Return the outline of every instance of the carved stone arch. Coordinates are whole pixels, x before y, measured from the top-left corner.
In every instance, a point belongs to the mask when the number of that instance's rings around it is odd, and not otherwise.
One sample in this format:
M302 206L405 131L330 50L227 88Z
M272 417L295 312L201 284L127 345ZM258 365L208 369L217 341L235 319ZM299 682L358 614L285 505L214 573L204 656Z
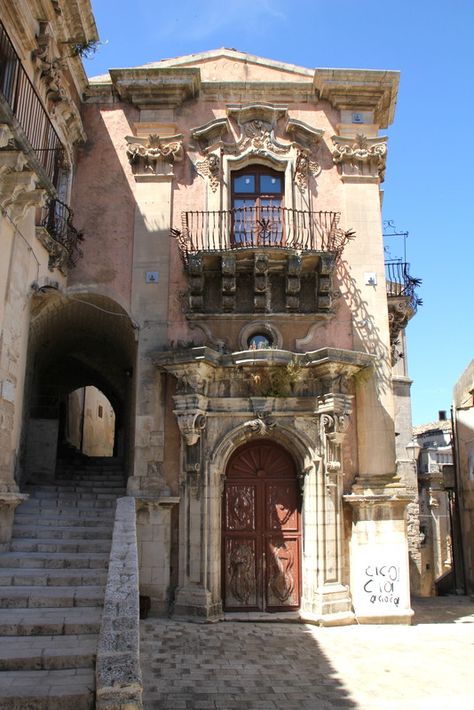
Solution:
M309 437L306 433L291 427L279 423L271 428L267 428L265 436L249 427L249 422L245 422L225 433L219 440L210 454L209 465L209 482L212 487L222 489L223 479L230 457L239 446L250 441L260 439L266 439L274 441L284 447L294 458L299 477L305 477L313 471L315 471L320 459L320 455L316 448L316 442Z

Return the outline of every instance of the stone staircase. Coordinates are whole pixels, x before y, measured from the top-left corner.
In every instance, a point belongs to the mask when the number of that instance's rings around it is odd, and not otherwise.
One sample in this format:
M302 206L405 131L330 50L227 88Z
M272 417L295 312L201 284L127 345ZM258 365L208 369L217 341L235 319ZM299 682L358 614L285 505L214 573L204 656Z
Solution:
M116 498L125 495L123 470L116 459L91 459L59 464L55 480L33 480L23 490L31 496L16 509L10 551L0 554L0 709L30 710L59 709L84 710L95 706L95 659L113 528Z

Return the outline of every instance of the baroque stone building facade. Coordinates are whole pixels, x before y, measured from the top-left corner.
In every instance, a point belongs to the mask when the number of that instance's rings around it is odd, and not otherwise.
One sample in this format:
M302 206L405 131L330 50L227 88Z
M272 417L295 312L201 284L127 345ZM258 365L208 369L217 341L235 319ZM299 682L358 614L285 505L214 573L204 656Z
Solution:
M83 237L80 257L66 275L67 260L48 231L48 217L40 218L41 195L20 214L22 238L14 242L14 219L4 211L3 228L16 248L26 249L20 277L25 336L17 356L6 358L17 374L2 371L3 406L8 410L3 436L11 437L2 470L4 508L20 500L19 485L32 472L51 475L63 443L68 397L79 388L96 386L113 405L116 422L114 452L128 470L128 493L136 498L141 591L156 612L203 620L219 620L225 612L299 612L303 618L325 624L360 622L408 623L410 618L407 506L414 503L415 467L395 446L396 418L403 419L409 402L409 379L396 369L401 336L416 305L406 264L386 272L381 231L380 187L385 171L387 139L379 133L393 121L398 84L397 72L302 68L223 49L129 69L115 69L86 83L78 57L63 54L74 38L77 48L97 39L88 3L54 3L50 24L32 23L25 66L43 108L54 101L53 125L70 160L56 163L58 176L75 171L71 200ZM13 167L37 192L39 185L63 205L69 198L69 177L48 185L28 148L13 110L7 115L2 160L23 160ZM37 66L36 46L55 70ZM418 530L410 540L415 568ZM59 34L59 43L48 39L51 25ZM61 97L56 70L69 93ZM26 38L9 38L19 50ZM8 540L9 522L5 516L4 539ZM31 254L43 255L37 268Z

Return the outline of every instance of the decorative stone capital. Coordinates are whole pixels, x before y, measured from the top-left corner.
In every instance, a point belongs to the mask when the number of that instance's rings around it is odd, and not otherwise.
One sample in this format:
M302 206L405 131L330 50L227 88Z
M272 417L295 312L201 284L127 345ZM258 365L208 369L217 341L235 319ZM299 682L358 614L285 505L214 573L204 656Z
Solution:
M173 397L176 408L174 411L180 431L184 441L188 446L192 446L198 442L200 436L206 425L207 398L196 394L197 395L176 395Z
M387 148L386 144L387 138L385 137L367 138L364 134L359 134L354 138L333 135L332 139L334 146L332 152L333 160L335 164L340 166L342 175L346 177L373 177L383 181L385 171Z
M126 136L127 146L126 151L131 164L140 167L146 171L157 172L158 163L161 161L172 165L175 161L181 160L183 156L182 134L178 134L164 138L152 133L148 138L143 138L136 136Z

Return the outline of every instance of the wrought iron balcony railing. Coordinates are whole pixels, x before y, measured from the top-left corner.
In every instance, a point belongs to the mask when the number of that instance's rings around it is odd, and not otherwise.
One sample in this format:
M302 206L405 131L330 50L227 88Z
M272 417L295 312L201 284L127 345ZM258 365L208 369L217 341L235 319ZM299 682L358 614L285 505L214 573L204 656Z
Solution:
M27 74L2 23L0 21L0 91L18 122L51 183L57 188L58 166L62 152L62 145L60 140L37 92Z
M332 252L339 258L346 243L355 236L353 232L346 232L339 227L340 214L335 212L314 212L291 209L278 206L269 205L238 208L218 211L190 211L182 213L182 230L171 229L172 235L177 238L179 247L185 259L190 254L200 252L222 252L233 249L250 249L266 247L307 251Z
M77 260L81 255L80 244L83 238L83 234L75 228L72 222L73 216L72 210L64 203L57 199L51 198L47 202L42 211L41 226L45 228L54 241L61 245L65 250L67 254L65 261L69 267L74 266Z
M421 284L421 279L413 277L409 274L409 263L398 261L389 261L385 263L386 291L388 297L408 297L413 314L417 311L418 306L422 304L421 299L417 297L416 290Z

